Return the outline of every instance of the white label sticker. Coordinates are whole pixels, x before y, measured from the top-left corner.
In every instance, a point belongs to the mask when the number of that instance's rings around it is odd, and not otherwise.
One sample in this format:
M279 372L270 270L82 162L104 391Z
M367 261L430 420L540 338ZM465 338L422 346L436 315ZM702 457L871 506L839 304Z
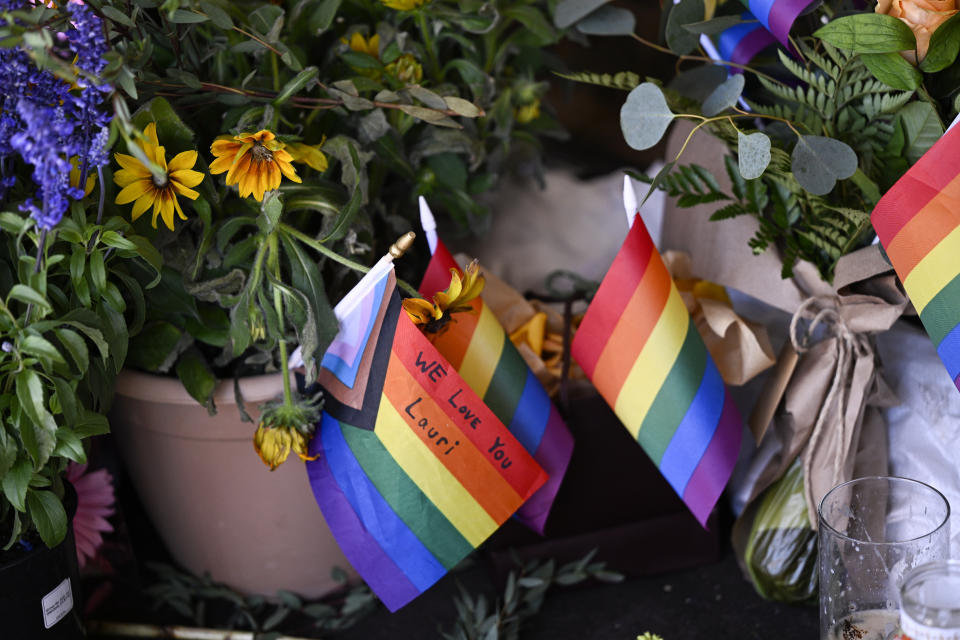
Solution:
M54 589L42 598L42 604L43 616L45 628L49 629L58 622L72 610L73 606L73 599L70 578L66 578Z

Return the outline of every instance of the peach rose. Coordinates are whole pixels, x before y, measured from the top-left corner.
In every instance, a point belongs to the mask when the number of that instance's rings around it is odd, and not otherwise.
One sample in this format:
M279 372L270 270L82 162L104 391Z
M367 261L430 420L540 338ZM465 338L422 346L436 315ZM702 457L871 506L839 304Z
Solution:
M875 12L885 14L899 19L909 26L916 36L917 46L916 52L904 52L903 55L914 64L924 59L928 50L931 36L941 24L958 12L957 0L879 0Z

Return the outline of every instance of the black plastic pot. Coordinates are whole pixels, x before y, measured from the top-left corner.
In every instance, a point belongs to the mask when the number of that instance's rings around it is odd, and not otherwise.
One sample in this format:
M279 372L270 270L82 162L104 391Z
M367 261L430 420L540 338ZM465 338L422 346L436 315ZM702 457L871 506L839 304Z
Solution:
M12 640L78 640L84 638L82 623L82 606L78 568L72 522L77 503L76 492L68 483L64 501L69 523L67 535L61 544L51 549L40 543L25 555L0 566L0 638Z

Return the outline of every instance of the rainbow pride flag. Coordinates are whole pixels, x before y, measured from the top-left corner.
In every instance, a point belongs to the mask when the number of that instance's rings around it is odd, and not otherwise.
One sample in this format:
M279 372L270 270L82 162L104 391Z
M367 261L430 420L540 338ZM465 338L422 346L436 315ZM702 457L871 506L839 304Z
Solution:
M871 215L872 224L920 318L956 386L960 389L960 127L952 126L880 200Z
M797 18L808 8L816 2L816 0L742 0L743 4L747 6L750 12L784 47L791 49L789 41L789 32Z
M687 310L676 287L637 212L626 239L589 306L573 341L572 354L587 376L703 526L728 481L739 452L742 426L741 417Z
M740 16L744 21L725 30L716 36L716 43L720 59L742 65L746 65L761 51L777 42L776 38L749 12L745 12ZM742 68L730 67L730 73L743 73Z
M335 309L342 329L322 361L319 380L326 392L321 424L310 445L310 454L319 458L306 464L309 480L316 499L331 530L351 564L392 612L425 591L487 538L548 480L545 472L401 310L393 269L381 261Z
M539 533L543 533L546 521L571 457L574 438L540 382L526 364L492 311L482 302L482 296L472 301L473 311L457 313L452 321L433 341L434 345L473 390L543 468L550 477L543 487L519 509L516 518ZM420 288L420 293L429 299L437 292L445 290L450 282L450 269L459 267L443 243L438 240Z

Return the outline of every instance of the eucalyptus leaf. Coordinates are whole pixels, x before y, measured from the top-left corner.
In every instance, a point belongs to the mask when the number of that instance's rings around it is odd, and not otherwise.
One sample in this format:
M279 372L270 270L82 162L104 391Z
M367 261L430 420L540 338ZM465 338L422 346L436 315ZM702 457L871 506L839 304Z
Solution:
M694 51L699 43L699 35L686 29L685 25L702 22L705 16L705 9L704 0L682 0L677 4L673 6L667 19L665 37L668 46L672 52L678 55L687 55Z
M641 150L651 148L660 141L675 116L670 110L668 106L662 90L654 84L647 82L636 87L629 93L626 101L621 109L620 115L621 127L627 144L634 149Z
M702 111L705 116L712 117L736 105L742 94L745 84L745 79L744 74L734 74L718 86L704 101L702 105Z
M621 36L633 34L636 26L636 19L632 12L622 7L604 6L586 17L576 24L576 29L585 35L608 36Z
M851 177L858 168L858 157L851 147L836 139L819 136L800 136L791 156L793 175L803 188L814 195L825 195L832 190L837 180Z
M565 28L570 26L604 5L612 0L560 0L556 7L554 15L554 24L560 28Z
M746 135L738 131L738 165L741 176L746 180L758 178L763 174L771 159L771 140L766 134L759 132Z
M692 33L698 34L715 35L737 25L750 22L756 23L756 20L749 21L738 15L726 15L703 21L684 25L684 28Z

